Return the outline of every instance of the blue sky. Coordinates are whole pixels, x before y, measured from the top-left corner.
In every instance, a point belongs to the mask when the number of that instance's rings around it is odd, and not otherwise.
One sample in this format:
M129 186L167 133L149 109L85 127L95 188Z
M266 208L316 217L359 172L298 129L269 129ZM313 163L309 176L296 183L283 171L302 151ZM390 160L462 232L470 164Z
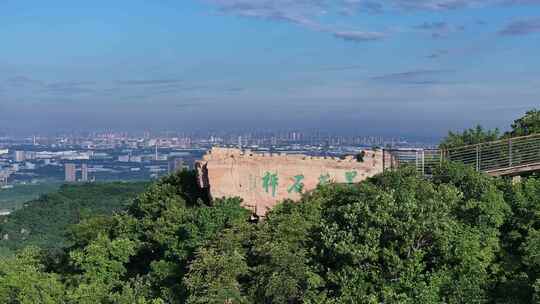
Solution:
M97 129L137 130L274 129L325 130L344 133L438 137L453 129L460 129L478 123L491 127L504 127L525 111L540 104L540 0L222 0L86 1L44 1L0 0L0 129L12 133L37 133Z

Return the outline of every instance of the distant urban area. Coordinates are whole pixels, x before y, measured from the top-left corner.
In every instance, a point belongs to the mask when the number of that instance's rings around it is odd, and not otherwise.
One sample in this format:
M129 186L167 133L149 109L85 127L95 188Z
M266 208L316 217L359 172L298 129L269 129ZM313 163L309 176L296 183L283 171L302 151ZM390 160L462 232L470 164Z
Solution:
M381 147L386 146L399 147L426 146L430 143L409 142L406 138L387 138L379 136L346 136L324 135L320 133L308 134L296 131L290 131L271 134L210 134L192 135L167 133L154 135L149 132L138 135L116 132L56 136L0 137L0 187L4 190L19 185L47 183L144 180L154 179L183 168L192 168L195 161L200 158L210 148L215 146L247 148L256 151L283 153L300 153L321 156L333 156L354 153L366 147Z

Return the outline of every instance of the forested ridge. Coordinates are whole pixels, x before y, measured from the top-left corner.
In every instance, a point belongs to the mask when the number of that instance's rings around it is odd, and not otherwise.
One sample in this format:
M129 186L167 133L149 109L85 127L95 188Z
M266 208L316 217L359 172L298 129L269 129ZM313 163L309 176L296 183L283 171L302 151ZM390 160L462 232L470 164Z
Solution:
M2 217L0 221L0 249L3 254L32 245L49 249L67 246L66 231L71 225L79 223L81 219L101 215L110 215L125 209L134 197L145 190L148 182L114 182L110 183L65 184L57 191L43 195L37 199L27 202L24 208L14 211L11 215Z

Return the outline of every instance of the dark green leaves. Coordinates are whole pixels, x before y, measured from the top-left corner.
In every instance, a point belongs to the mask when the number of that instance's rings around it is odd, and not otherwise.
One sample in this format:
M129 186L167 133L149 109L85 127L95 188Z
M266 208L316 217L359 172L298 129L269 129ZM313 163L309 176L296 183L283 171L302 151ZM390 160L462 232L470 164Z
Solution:
M382 174L360 184L337 185L328 184L304 195L301 202L285 201L278 205L261 221L253 222L249 211L241 207L241 200L233 198L210 201L196 187L193 173L182 172L154 184L125 211L114 215L85 218L70 230L71 247L62 252L44 254L39 250L30 248L0 262L0 302L5 303L118 303L122 304L209 303L312 303L535 303L540 297L540 179L528 178L517 184L487 176L460 164L444 164L429 180L419 177L414 169L407 168Z

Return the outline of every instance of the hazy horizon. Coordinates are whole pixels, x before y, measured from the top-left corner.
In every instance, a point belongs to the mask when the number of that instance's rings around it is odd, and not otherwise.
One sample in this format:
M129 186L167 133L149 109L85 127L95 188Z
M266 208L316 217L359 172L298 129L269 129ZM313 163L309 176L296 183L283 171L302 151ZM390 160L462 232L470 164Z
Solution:
M534 0L266 0L238 0L130 1L75 3L63 0L40 3L25 1L5 1L0 4L0 35L3 45L0 53L0 133L19 134L52 134L71 130L84 131L110 129L125 131L263 129L326 130L333 133L436 138L443 136L450 130L458 130L480 124L486 127L506 129L512 121L540 103L540 58L540 1Z

